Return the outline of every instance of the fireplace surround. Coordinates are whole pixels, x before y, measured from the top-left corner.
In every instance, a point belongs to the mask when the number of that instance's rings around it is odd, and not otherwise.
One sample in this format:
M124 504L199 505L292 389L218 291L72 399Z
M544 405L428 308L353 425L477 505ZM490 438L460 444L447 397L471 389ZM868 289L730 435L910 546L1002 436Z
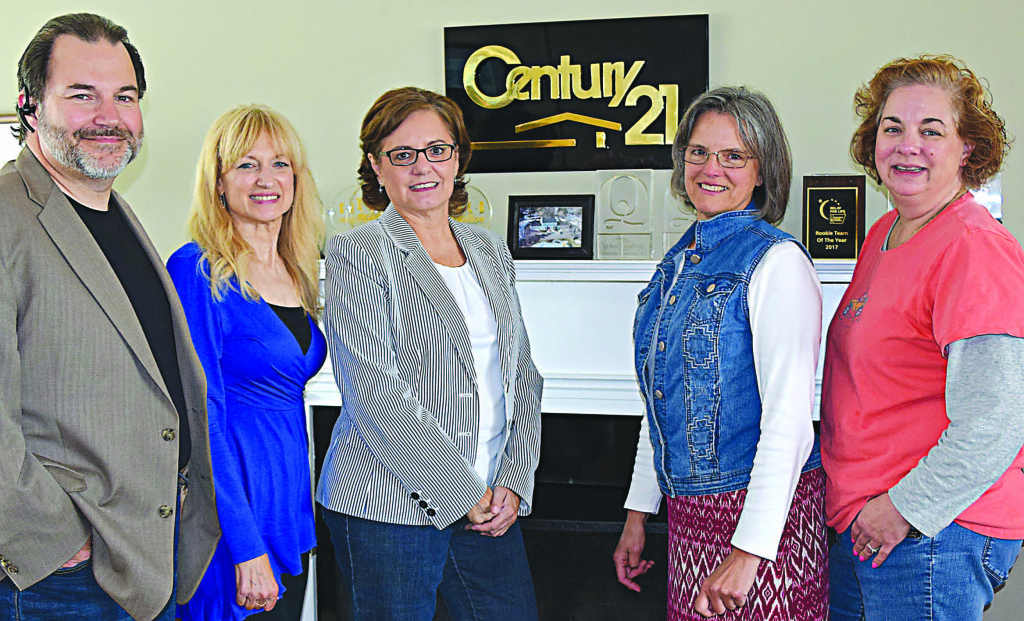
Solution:
M657 263L652 261L517 261L517 286L535 362L545 381L542 403L542 443L533 514L521 521L542 620L663 619L665 613L667 528L662 514L649 522L646 552L657 564L641 581L642 593L632 593L617 583L611 558L625 518L623 504L627 492L643 406L633 373L631 331L636 295L648 281ZM312 447L311 465L316 476L341 404L329 361L305 390ZM307 600L304 621L344 619L328 533L318 516L318 548L310 567L315 576ZM823 288L823 322L826 327L852 275L853 261L829 261L816 265ZM449 618L440 604L436 620ZM817 393L820 397L820 369Z

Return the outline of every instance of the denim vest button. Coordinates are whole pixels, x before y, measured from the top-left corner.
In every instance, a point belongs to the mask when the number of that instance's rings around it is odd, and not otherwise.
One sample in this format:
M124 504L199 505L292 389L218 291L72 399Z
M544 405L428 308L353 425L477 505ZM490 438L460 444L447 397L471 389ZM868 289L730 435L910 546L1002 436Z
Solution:
M695 265L700 263L702 259L699 255L695 254L692 254L690 258L691 263L695 264Z
M664 341L660 341L657 346L659 351L665 351L666 347L666 345Z
M716 289L716 285L714 283L707 285L706 291L707 293L711 293Z
M654 395L656 399L662 399L663 395L662 391L658 390L654 390Z
M668 300L668 304L670 305L674 305L676 301L676 297L675 295L671 295Z

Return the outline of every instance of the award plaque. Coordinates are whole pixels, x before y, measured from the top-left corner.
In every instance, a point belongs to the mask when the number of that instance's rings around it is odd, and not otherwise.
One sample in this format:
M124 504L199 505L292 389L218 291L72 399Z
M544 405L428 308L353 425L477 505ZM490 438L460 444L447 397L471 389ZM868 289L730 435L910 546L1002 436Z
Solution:
M598 259L650 259L652 254L652 236L651 207L652 170L635 170L631 171L605 171L599 174L600 185L597 203L597 243L596 254Z
M865 175L813 175L804 177L803 188L803 222L802 241L813 259L857 259L865 234Z
M344 188L330 201L324 204L323 210L326 228L326 238L330 239L334 235L349 230L378 218L382 212L371 209L363 203L361 187L357 185Z
M473 224L486 229L490 226L493 214L493 209L489 200L483 192L474 186L467 185L468 202L465 211L453 219L468 224Z

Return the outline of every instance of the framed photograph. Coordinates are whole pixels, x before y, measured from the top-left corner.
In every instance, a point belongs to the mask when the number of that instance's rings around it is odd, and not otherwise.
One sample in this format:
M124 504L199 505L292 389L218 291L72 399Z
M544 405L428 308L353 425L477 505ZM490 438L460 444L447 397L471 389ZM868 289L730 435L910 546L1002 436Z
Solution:
M12 113L0 113L0 168L9 160L16 159L22 148L12 134L12 129L18 126L20 122L16 114Z
M517 259L593 259L595 195L530 195L530 196L509 196L508 221L508 243L512 256Z

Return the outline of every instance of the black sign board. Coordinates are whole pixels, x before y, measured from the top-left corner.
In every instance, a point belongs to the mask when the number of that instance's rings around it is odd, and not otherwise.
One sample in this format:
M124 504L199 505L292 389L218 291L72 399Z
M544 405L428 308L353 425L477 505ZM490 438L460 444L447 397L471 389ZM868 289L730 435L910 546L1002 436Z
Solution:
M804 221L802 240L813 259L857 259L865 236L865 175L816 175L804 177L803 217Z
M474 149L469 172L515 172L626 169L671 169L671 147L681 116L692 99L708 89L708 15L694 15L444 28L446 95L461 106Z

